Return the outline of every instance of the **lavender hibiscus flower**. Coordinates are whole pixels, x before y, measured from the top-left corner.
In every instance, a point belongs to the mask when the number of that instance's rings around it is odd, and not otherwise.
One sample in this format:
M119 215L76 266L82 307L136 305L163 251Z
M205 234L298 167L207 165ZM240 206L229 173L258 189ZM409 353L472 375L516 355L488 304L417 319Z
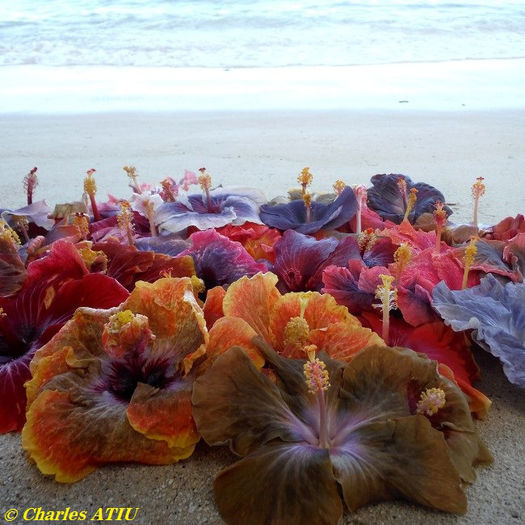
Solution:
M258 211L260 204L266 201L263 194L258 190L242 188L236 188L211 190L204 186L205 191L204 195L190 195L180 192L177 201L164 203L156 211L155 222L161 231L176 233L182 231L191 226L203 230L221 227L229 224L240 225L248 222L261 223Z
M468 289L457 291L451 291L443 281L434 288L433 295L433 304L445 321L456 331L473 329L472 336L480 345L502 361L505 374L512 383L525 387L525 310L523 306L525 302L525 283L509 283L502 285L494 275L489 274L476 286Z
M303 199L297 199L285 204L270 205L266 204L261 206L260 215L262 220L266 225L283 230L291 229L304 234L310 234L315 233L322 229L335 229L345 224L353 218L357 210L357 201L354 192L350 187L346 187L334 201L328 204L312 201L310 211L310 220L307 222L307 208Z

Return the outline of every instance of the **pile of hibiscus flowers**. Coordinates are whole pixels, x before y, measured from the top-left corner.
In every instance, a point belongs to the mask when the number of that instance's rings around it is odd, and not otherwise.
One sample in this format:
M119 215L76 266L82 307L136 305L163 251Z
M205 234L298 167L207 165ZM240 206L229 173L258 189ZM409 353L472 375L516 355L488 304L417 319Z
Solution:
M136 461L162 465L190 457L201 436L210 445L226 445L243 458L218 474L214 484L217 507L227 523L337 523L345 505L350 511L370 502L399 498L458 514L467 511L463 483L475 481L474 464L492 459L476 433L473 417L484 418L491 402L471 384L480 376L470 346L476 343L500 358L509 381L525 387L525 283L525 220L521 214L490 227L479 227L476 213L485 188L481 177L473 184L474 212L471 225L453 225L444 196L435 188L402 175L374 175L371 188L349 186L338 180L329 194L310 193L312 175L306 167L298 177L300 187L287 197L268 202L260 191L249 189L213 189L210 174L186 172L180 182L167 177L157 188L139 183L135 167L125 167L132 191L131 199L96 200L95 170L86 172L83 200L49 208L44 201L32 202L38 174L35 167L24 180L29 205L17 210L0 210L0 432L22 431L22 446L41 471L61 482L77 482L103 463Z

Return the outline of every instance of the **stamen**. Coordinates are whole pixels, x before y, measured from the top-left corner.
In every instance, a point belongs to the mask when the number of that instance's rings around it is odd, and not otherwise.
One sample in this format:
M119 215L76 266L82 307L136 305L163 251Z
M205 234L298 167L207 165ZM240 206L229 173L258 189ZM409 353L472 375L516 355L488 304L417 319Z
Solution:
M418 190L415 188L410 188L410 193L408 197L408 202L406 208L403 221L404 220L408 220L408 218L414 207L417 200L417 196Z
M472 187L472 195L474 200L473 224L477 229L478 225L478 216L479 200L485 193L486 186L483 182L485 177L478 177Z
M303 371L308 392L317 396L319 411L319 446L322 448L329 448L330 444L328 430L326 408L326 404L324 392L328 390L330 386L330 378L324 362L317 358L313 358L304 363Z
M357 185L353 190L357 200L356 226L356 232L354 233L360 234L362 228L361 223L362 225L362 210L363 206L366 202L367 198L367 191L366 187L362 185Z
M168 202L173 202L176 200L178 193L178 189L175 183L171 178L168 177L161 181L161 183L165 197L164 200Z
M121 209L117 216L117 221L118 225L122 232L127 238L129 246L134 246L134 233L133 214L129 202L125 201L121 201Z
M87 247L82 248L78 249L79 254L86 265L90 269L94 262L98 260L103 267L107 269L108 258L106 254L102 251L96 251L91 249Z
M444 205L441 201L435 201L435 209L433 213L436 229L436 245L435 247L436 253L440 253L441 241L441 236L447 220L447 212L443 209Z
M123 169L127 174L131 181L130 185L134 192L140 194L142 193L137 177L137 171L135 167L133 166L124 166Z
M440 388L430 388L421 393L420 398L417 404L416 413L423 415L432 416L436 414L439 410L445 406L446 402L445 392Z
M37 176L36 173L38 168L34 167L25 177L23 182L24 188L26 192L27 198L27 205L31 205L33 201L33 193L35 188L38 184Z
M313 180L313 174L310 173L309 168L310 167L304 167L297 179L302 188L302 191L303 197L306 192L307 187L310 186Z
M2 307L0 307L0 318L8 317L7 316L7 315Z
M369 228L362 232L358 235L357 240L359 248L362 254L366 251L371 249L374 244L375 244L377 240L377 236L372 228Z
M155 222L154 204L153 200L149 199L145 199L144 203L145 209L149 224L151 236L156 238L157 232Z
M84 180L84 192L88 195L90 200L94 218L95 221L99 221L101 217L100 216L95 198L95 196L97 189L96 182L93 176L96 171L95 169L90 169L86 172L87 174Z
M211 200L210 191L212 183L211 176L210 174L206 172L206 168L203 167L198 170L202 173L198 178L198 182L205 195L206 203L209 209L211 205Z
M411 253L410 246L406 243L402 243L397 249L394 254L394 260L397 264L396 269L396 283L400 285L400 279L402 273L406 268L411 259Z
M30 240L28 232L28 226L29 226L28 222L27 217L20 215L16 215L12 217L16 223L17 227L22 231L22 234L26 243Z
M82 239L87 239L90 233L88 217L82 213L75 213L73 220L73 224L77 229Z
M303 194L302 198L306 208L306 221L308 224L311 220L311 214L312 198L311 194L307 193L303 193Z
M5 242L9 245L11 245L14 249L18 250L18 246L22 244L19 237L15 230L10 227L4 220L0 220L0 236L4 242Z
M478 239L474 236L472 236L468 246L465 248L464 265L464 271L462 283L462 289L466 289L469 272L474 260L477 253L477 248L476 244Z
M391 286L395 277L390 275L380 274L379 276L383 284L377 285L375 297L380 300L380 304L374 304L373 306L382 309L383 318L382 333L382 337L386 344L389 345L389 312L392 310L397 308L397 288Z
M291 317L286 326L284 332L284 345L292 345L296 347L303 347L308 339L310 330L309 326L306 320L302 317Z
M326 391L330 386L329 375L324 362L317 358L306 361L304 365L304 372L305 380L309 393L315 394L321 391Z
M333 188L335 192L339 195L341 194L344 189L345 189L346 185L342 180L338 180L333 184Z

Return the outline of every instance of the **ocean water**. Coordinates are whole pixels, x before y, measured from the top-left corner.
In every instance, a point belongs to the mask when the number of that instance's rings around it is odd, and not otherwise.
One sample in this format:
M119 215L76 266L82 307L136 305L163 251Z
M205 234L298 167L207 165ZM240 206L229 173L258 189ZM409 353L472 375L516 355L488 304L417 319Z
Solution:
M470 1L436 0L423 1L407 0L359 1L221 0L74 0L0 0L0 65L87 66L149 66L224 68L301 66L325 66L525 57L525 1L474 0Z
M0 112L70 112L135 110L256 109L291 109L400 108L439 109L525 107L525 1L381 0L328 0L323 2L280 0L0 0Z

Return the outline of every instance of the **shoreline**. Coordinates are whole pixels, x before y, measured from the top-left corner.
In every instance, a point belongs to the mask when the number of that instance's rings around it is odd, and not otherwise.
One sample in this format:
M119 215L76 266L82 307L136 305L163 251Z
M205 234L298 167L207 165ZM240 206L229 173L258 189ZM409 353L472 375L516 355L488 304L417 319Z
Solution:
M241 68L94 66L57 66L21 65L0 67L0 113L87 113L112 111L259 110L340 110L378 109L391 110L401 107L417 110L472 110L525 108L522 87L525 83L525 57L499 59L476 59L427 62L406 62L345 66L301 66Z

